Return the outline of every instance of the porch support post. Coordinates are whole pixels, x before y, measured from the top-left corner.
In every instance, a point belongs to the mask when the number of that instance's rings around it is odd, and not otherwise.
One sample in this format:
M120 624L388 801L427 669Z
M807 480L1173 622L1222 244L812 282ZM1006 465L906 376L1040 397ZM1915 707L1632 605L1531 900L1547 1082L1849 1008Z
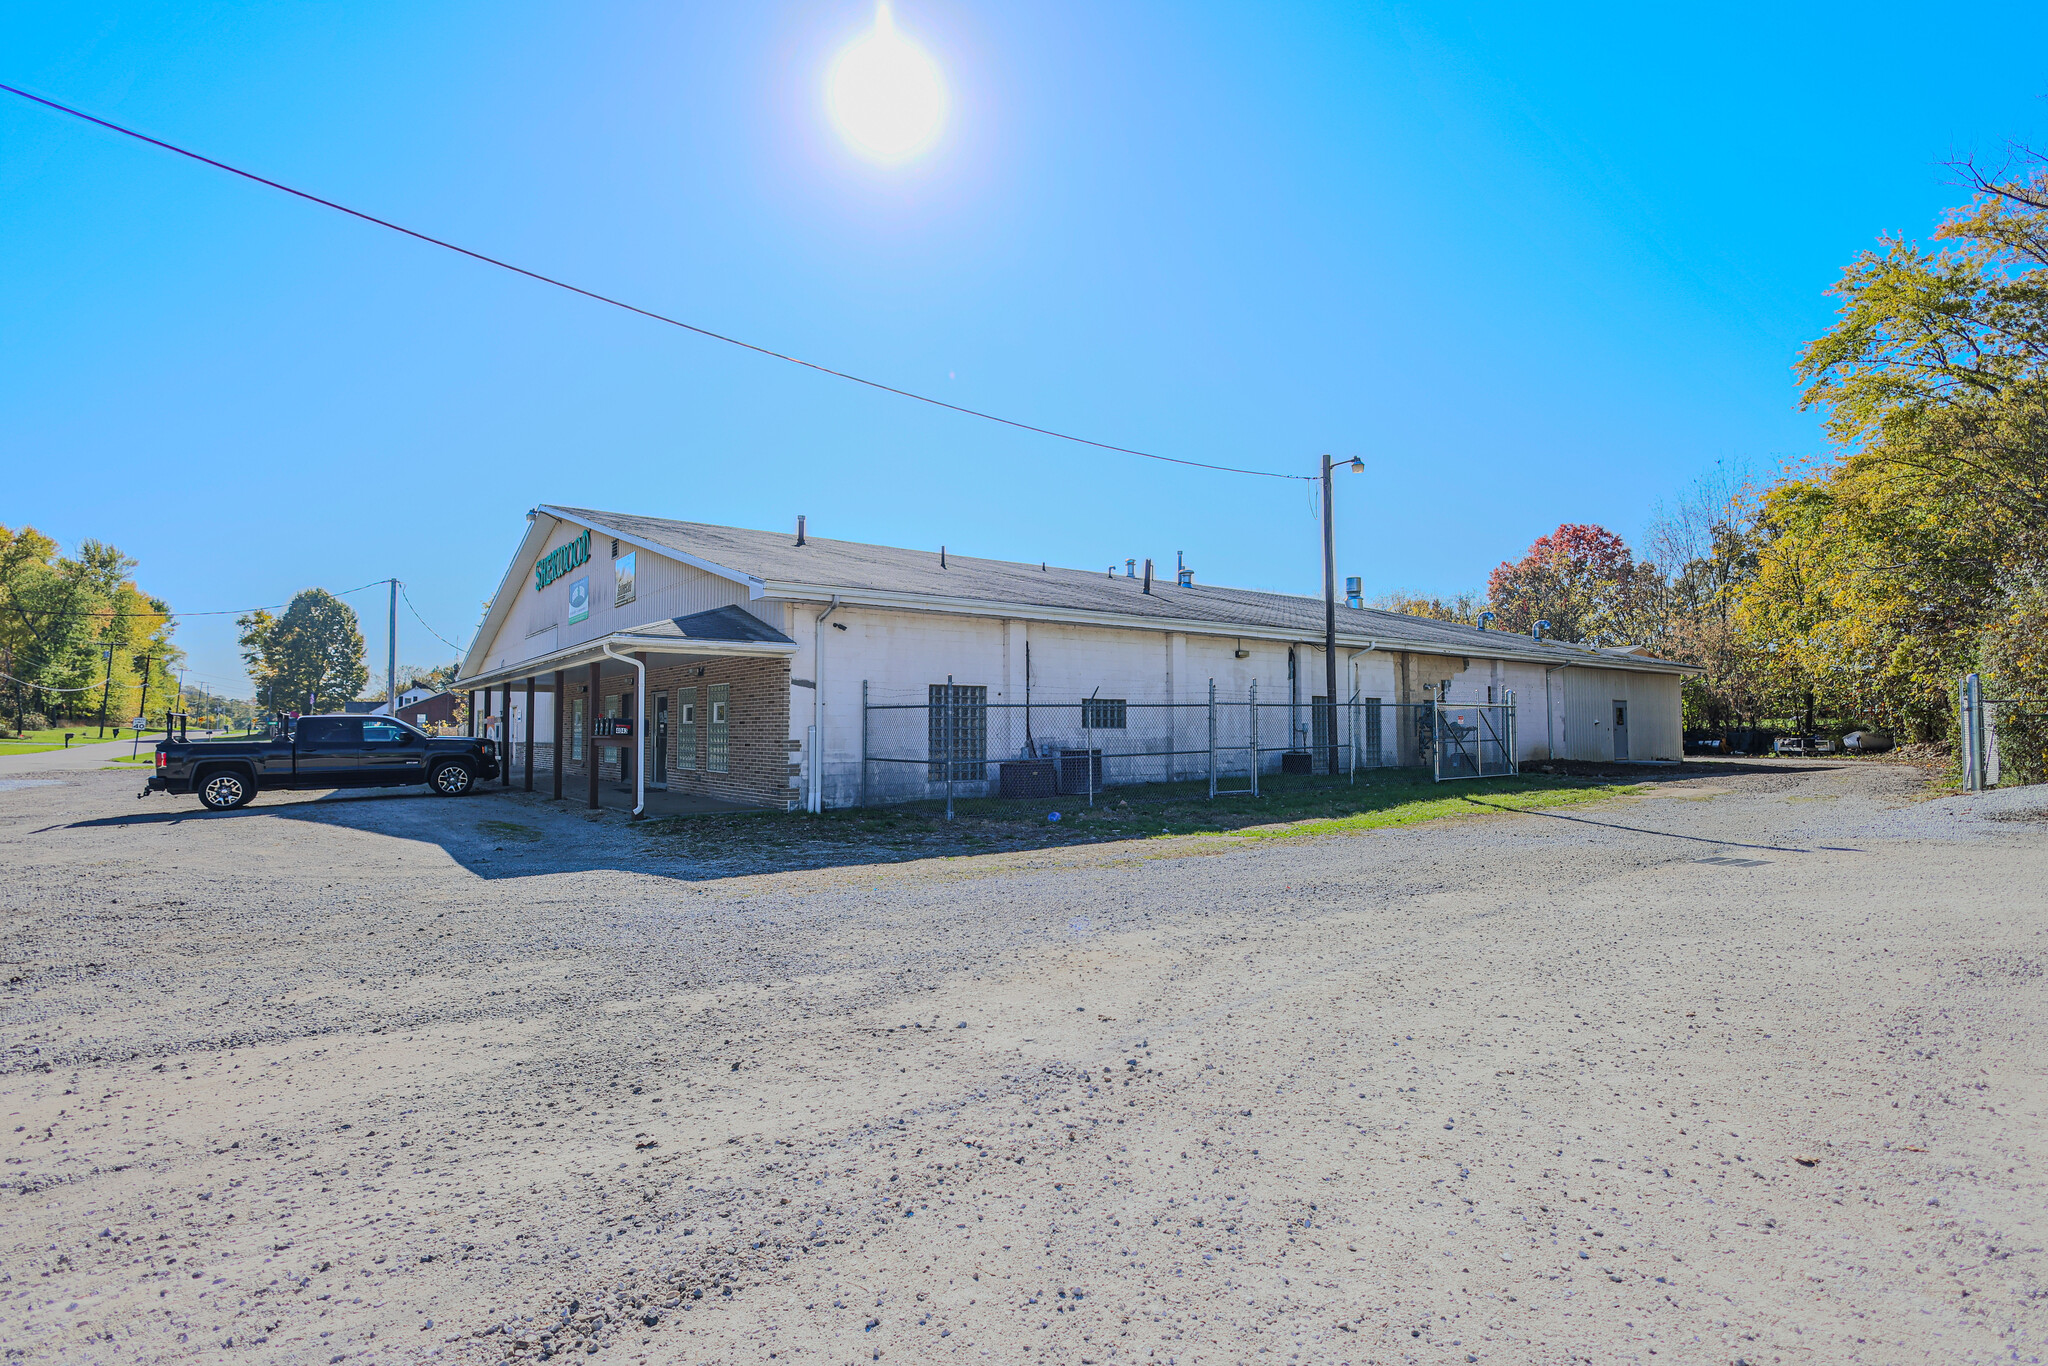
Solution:
M524 790L530 793L534 790L534 763L535 721L534 714L536 695L536 679L530 675L526 680L526 691L525 735L526 749L524 775Z
M466 708L467 726L466 732L468 737L473 738L477 736L477 693L474 688L466 692L467 704Z
M552 758L552 800L561 800L563 793L563 762L564 728L563 717L566 697L565 672L557 669L553 676L552 733L553 737Z
M586 738L586 764L588 783L587 805L590 810L599 809L599 767L596 747ZM588 682L589 698L586 710L593 730L601 689L601 665L594 661L588 667Z
M502 703L500 711L504 756L501 774L501 788L509 789L513 782L513 737L510 711L513 697L511 680L507 679L502 686Z

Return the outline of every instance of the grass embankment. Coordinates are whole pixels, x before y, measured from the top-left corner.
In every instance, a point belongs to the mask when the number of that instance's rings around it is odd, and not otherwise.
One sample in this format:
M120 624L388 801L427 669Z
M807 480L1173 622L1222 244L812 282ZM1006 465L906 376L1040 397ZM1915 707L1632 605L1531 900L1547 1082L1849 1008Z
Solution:
M1353 784L1305 777L1262 777L1260 796L1208 796L1206 782L1119 787L1097 795L1092 808L1083 796L1033 801L957 800L954 821L946 821L943 800L828 812L704 814L653 820L638 828L680 846L677 852L717 857L740 846L767 859L826 860L849 855L888 860L1067 846L1112 841L1207 835L1265 839L1302 837L1400 826L1456 815L1490 814L1499 807L1526 810L1586 803L1636 791L1635 784L1547 775L1437 783L1421 772L1381 769Z

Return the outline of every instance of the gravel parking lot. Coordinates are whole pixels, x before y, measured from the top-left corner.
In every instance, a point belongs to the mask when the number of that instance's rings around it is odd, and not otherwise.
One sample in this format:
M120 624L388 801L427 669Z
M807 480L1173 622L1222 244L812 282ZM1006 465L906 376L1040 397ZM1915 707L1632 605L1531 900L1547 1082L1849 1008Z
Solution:
M1924 801L1918 773L1898 764L1697 765L1639 798L1310 839L1183 837L972 857L737 874L620 823L522 796L275 795L221 817L186 799L136 801L128 772L0 776L6 1164L0 1176L0 1351L39 1361L489 1362L594 1355L605 1361L1423 1362L2031 1362L2043 1353L2043 1057L2048 1038L2048 826L2038 792Z

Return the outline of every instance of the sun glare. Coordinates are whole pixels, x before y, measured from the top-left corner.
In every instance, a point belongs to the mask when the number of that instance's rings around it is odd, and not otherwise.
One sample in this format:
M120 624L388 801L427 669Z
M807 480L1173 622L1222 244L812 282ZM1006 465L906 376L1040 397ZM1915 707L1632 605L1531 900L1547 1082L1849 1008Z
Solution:
M925 50L896 29L888 0L879 0L874 27L842 51L833 63L828 80L828 105L842 136L855 150L878 162L903 162L930 146L938 135L946 114L947 94L938 67Z

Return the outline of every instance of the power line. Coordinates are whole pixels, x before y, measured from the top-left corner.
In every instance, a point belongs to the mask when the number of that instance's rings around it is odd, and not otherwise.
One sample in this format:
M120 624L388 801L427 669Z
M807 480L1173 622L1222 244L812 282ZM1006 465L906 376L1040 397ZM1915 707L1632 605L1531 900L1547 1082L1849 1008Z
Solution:
M218 609L188 612L99 608L68 612L54 609L35 609L13 608L17 615L24 616L71 618L99 616L104 617L121 615L167 619L220 615L241 615L253 612L288 608L288 602L236 609ZM388 580L378 580L358 587L333 593L334 597L343 597L384 584Z
M1005 426L1093 448L1183 466L1261 477L1314 482L1311 477L1209 463L1155 454L1082 437L958 405L793 356L699 326L563 281L427 234L250 172L10 85L0 84L0 90L134 139L417 240L531 279L707 338L886 393Z
M412 603L402 580L399 585L399 591L412 613L422 626L444 644L455 650L460 654L466 653L465 648L444 637L428 623Z

